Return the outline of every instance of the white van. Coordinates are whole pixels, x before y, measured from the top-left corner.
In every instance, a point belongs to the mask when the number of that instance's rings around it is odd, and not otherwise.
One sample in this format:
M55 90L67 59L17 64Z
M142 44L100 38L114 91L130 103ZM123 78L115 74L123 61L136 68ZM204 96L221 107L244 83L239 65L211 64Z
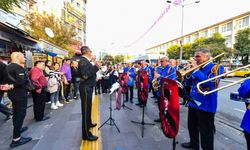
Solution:
M157 60L160 58L165 57L165 55L155 54L143 54L145 55L138 56L133 58L128 61L131 62L138 62L144 60L150 63L157 63Z

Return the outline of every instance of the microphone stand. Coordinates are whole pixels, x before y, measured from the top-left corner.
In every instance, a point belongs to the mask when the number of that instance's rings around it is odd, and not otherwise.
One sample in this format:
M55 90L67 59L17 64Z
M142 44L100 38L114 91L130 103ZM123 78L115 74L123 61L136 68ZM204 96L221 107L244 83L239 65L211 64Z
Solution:
M112 96L113 92L111 93L110 94L110 106L109 107L110 111L110 115L108 119L98 128L98 130L104 126L106 124L110 125L111 126L115 126L119 133L120 133L120 131L115 122L115 120L116 119L112 118L112 103L111 105L112 101ZM110 121L110 123L107 122Z

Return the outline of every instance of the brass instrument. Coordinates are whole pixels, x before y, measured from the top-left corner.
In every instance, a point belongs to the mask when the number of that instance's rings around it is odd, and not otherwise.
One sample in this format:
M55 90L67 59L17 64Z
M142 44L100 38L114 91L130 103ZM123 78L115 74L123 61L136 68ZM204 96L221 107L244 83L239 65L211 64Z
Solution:
M158 80L157 82L157 78L154 78L152 81L152 85L153 89L157 90L160 86Z
M222 56L223 55L225 54L223 53L220 54L212 58L205 62L203 62L203 63L191 68L187 70L183 70L183 69L178 71L177 69L176 73L177 75L180 79L184 79L185 76L189 75L194 71L197 69L198 69L209 63L209 62L218 58Z
M241 69L250 67L250 64L248 65L234 69L234 70L228 72L214 77L198 83L197 86L197 88L198 92L204 95L207 95L218 91L229 87L234 85L245 81L246 80L250 79L250 76L239 80L237 81L228 81L227 79L227 82L232 82L230 83L229 84L215 89L210 91L202 91L200 87L200 85L202 85L203 84L219 78L226 75L234 72Z

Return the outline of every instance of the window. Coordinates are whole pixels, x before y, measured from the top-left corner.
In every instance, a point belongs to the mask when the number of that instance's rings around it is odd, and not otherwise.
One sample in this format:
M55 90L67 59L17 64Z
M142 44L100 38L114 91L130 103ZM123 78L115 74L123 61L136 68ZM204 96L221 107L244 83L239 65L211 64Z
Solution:
M248 16L242 19L242 26L244 27L249 25L249 16Z
M223 32L232 31L232 22L225 24L222 26L222 34Z
M211 36L215 33L219 32L219 27L217 27L219 26L215 27L210 30L210 34Z
M192 40L195 41L198 37L198 33L194 33L196 34L192 35Z
M200 37L207 37L208 35L208 31L206 30L204 31L203 31L200 33Z
M232 36L230 35L228 36L226 36L225 39L226 39L225 43L227 46L231 46L232 44Z

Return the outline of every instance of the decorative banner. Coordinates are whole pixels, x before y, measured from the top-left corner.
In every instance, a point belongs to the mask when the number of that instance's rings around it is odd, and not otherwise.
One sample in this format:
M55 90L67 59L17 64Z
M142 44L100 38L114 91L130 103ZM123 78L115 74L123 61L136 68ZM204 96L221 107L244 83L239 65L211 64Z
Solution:
M143 33L140 37L130 44L125 46L126 48L130 47L135 44L147 35L158 22L163 18L170 9L171 5L168 5L157 19L146 31L146 32ZM176 0L172 3L176 6L177 5L181 5L182 2L184 2L184 0Z

